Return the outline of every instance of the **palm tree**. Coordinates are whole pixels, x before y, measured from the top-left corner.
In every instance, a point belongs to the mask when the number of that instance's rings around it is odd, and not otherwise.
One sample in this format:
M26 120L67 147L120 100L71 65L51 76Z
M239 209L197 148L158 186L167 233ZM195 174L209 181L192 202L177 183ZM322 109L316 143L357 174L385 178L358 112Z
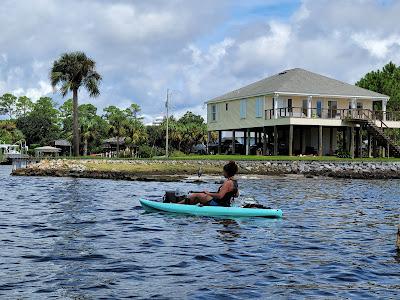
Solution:
M120 149L120 145L121 137L125 137L127 126L128 120L125 111L122 110L115 106L110 106L105 108L104 109L105 115L105 119L108 121L109 125L109 132L112 136L116 138L116 148L117 156L119 156Z
M81 52L72 52L68 53L62 54L60 58L54 62L50 74L51 85L55 88L60 84L60 92L64 98L69 92L73 92L73 142L74 156L79 156L79 143L80 139L79 134L78 107L78 92L81 87L84 87L88 92L90 97L96 97L100 95L99 84L102 78L100 74L96 70L96 65L95 61L87 57L85 53Z

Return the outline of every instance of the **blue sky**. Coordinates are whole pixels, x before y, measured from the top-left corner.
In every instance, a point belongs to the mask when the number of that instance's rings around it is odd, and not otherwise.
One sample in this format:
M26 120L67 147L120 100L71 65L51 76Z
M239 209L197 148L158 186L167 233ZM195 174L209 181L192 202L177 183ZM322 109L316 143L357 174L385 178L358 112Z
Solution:
M81 103L91 102L99 107L100 115L104 106L115 105L124 108L135 102L141 105L146 121L150 122L155 117L163 115L166 88L173 89L172 102L173 112L178 115L188 110L205 115L204 101L244 85L289 68L300 67L354 84L367 71L379 68L389 61L400 63L400 27L397 22L400 11L400 1L384 0L313 0L296 1L262 0L201 0L158 0L140 1L118 0L107 1L95 0L23 0L19 1L3 0L0 12L0 94L10 92L16 95L27 95L35 100L41 96L51 96L59 102L63 101L49 86L48 73L53 61L63 52L78 50L84 51L98 62L98 69L104 77L101 87L101 97L91 100L84 91L79 94Z

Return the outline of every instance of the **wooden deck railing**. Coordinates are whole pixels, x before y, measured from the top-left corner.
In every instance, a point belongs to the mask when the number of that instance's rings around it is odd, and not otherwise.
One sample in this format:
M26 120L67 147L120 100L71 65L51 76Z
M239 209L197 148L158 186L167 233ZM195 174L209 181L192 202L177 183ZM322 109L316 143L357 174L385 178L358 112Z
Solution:
M383 116L386 115L386 121L400 121L400 111L391 112L375 111L367 109L341 109L311 108L311 118L318 119L342 119L340 120L349 119L365 119L380 120L384 120ZM276 110L277 118L286 118L290 117L297 118L307 118L307 109L302 107L287 107L283 108L279 108ZM275 109L269 109L265 111L265 118L266 120L275 118Z

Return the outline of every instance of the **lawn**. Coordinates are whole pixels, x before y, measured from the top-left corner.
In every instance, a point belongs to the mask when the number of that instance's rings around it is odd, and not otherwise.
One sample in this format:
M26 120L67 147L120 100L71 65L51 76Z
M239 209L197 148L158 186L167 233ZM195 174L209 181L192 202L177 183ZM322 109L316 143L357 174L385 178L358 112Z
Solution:
M231 160L238 161L384 161L399 161L400 163L400 158L357 158L353 159L347 158L340 158L333 156L301 156L274 156L238 155L182 155L168 158L162 157L156 157L152 160L214 160L223 160L227 161ZM91 157L80 157L80 159L110 159L108 158L95 157L89 156ZM113 158L111 159L126 160L131 160L134 158ZM142 160L147 160L145 159L139 159Z

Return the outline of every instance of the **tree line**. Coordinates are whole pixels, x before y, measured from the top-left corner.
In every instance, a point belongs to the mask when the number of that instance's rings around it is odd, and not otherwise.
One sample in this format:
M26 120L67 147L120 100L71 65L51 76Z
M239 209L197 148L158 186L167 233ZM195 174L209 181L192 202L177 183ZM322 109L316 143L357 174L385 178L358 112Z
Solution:
M135 103L124 109L114 106L105 107L100 114L97 107L90 103L78 105L78 117L80 144L79 154L86 155L103 152L102 146L105 139L115 138L117 142L116 152L121 156L138 156L147 157L155 155L164 155L166 128L166 122L165 118L160 125L144 125L140 106ZM73 140L73 99L68 99L59 106L51 97L42 97L35 102L25 96L19 97L6 93L0 97L0 114L8 119L0 121L0 141L7 143L14 143L24 139L31 148L52 144L57 139ZM207 135L206 125L203 118L188 111L182 118L169 117L170 146L177 151L189 153L194 145L201 143L205 143ZM120 144L124 144L130 151L120 151Z

